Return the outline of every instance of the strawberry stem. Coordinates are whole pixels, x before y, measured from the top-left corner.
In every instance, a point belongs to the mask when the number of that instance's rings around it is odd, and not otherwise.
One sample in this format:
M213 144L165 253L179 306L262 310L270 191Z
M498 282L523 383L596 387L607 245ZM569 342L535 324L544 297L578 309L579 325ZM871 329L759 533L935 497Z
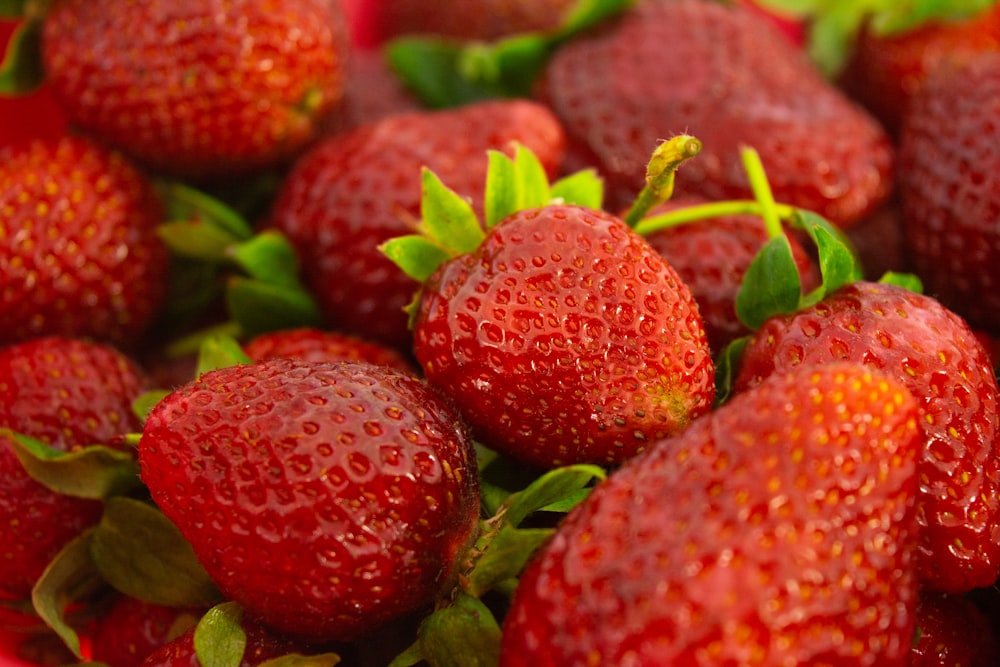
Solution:
M764 212L760 202L755 200L727 200L693 205L643 219L634 227L635 231L641 235L647 235L666 228L721 216L750 214L764 217ZM774 204L774 211L779 219L787 219L792 217L796 210L792 205Z
M760 215L764 222L769 238L778 238L784 234L781 224L781 220L771 187L768 181L758 152L750 147L746 146L741 149L741 157L743 165L749 180L751 189L760 209Z
M654 207L670 199L673 194L676 172L684 162L698 155L702 148L702 142L691 135L678 135L658 145L652 155L647 167L645 185L624 217L624 222L634 229L641 219Z

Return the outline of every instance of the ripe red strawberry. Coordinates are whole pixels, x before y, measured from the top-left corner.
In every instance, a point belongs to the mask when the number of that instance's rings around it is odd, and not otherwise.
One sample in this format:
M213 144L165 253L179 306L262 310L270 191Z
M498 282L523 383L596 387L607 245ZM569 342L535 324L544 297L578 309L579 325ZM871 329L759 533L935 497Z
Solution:
M965 596L943 594L924 591L920 596L916 611L918 634L912 649L910 667L992 667L1000 663L1000 647L993 627L987 618L974 602Z
M474 449L458 418L434 391L412 376L378 365L276 359L209 372L166 397L150 413L138 448L143 478L154 500L191 543L199 560L223 593L272 629L311 641L349 640L430 604L450 580L477 523L479 499Z
M1000 164L1000 110L1000 51L980 55L957 67L942 65L926 80L922 92L913 99L902 130L899 158L899 186L904 218L904 239L910 262L931 293L970 322L993 333L1000 333L1000 293L997 288L996 266L1000 256L1000 236L994 223L1000 212L1000 179L996 178Z
M0 153L0 307L0 318L4 323L0 344L46 335L87 336L133 346L156 314L166 293L168 253L154 231L162 216L162 206L146 176L121 156L86 140L67 136L57 141L37 142Z
M745 272L756 255L770 238L765 225L758 215L730 215L670 227L645 235L648 242L666 258L692 292L704 322L710 348L715 356L734 339L747 334L749 330L737 317L735 302ZM819 273L816 264L794 234L786 234L802 279L804 291L808 291L819 284ZM674 199L650 212L650 216L676 210L704 202L697 198Z
M192 179L221 178L277 166L291 159L316 138L317 131L343 95L346 28L339 3L328 0L160 0L109 4L85 0L57 0L48 11L43 24L42 54L47 80L74 124L151 166L175 176Z
M891 188L892 146L877 122L824 79L802 51L789 43L768 20L740 6L708 0L680 0L668 2L642 1L620 18L562 46L547 64L538 92L566 126L573 169L581 165L596 165L609 181L609 206L623 206L641 186L647 157L661 139L681 133L691 133L704 143L701 155L686 166L676 194L698 194L713 200L748 197L750 190L738 152L746 144L760 152L777 200L821 214L833 222L847 227L883 203Z
M1000 50L1000 7L992 7L972 17L957 21L934 21L922 24L908 30L883 35L872 29L870 25L860 31L844 70L838 75L839 85L878 117L893 136L898 136L905 110L913 96L921 90L928 75L943 62L961 62L981 52Z
M0 117L3 121L0 125L0 148L24 143L36 139L53 139L66 133L67 120L64 113L54 99L51 87L43 84L40 88L28 94L6 97L0 95ZM0 17L0 53L5 53L16 30L21 27L22 21Z
M480 202L489 149L512 152L513 141L527 146L537 153L550 175L558 171L565 146L562 129L549 110L536 103L520 100L487 101L450 110L417 112L394 115L325 140L297 163L278 194L271 216L273 224L291 240L301 255L304 277L331 327L404 350L410 350L412 339L403 309L411 300L417 285L378 251L377 246L388 239L414 231L420 215L421 167L430 167L454 188Z
M131 408L132 401L147 388L144 374L130 359L112 347L80 340L57 337L48 337L0 348L0 426L44 442L58 450L68 453L93 444L109 444L114 437L137 431L141 428ZM27 598L34 583L52 558L67 542L100 519L102 502L59 494L29 476L6 435L0 435L0 555L0 592L20 598Z
M919 572L925 588L957 593L992 584L1000 572L1000 417L997 412L1000 395L989 357L965 321L933 299L890 284L859 282L846 285L814 305L791 315L770 317L755 333L743 351L734 389L742 392L774 374L783 374L796 367L824 365L836 360L852 360L881 370L904 384L920 402L924 440L919 462L918 520L920 524Z
M359 22L363 23L368 41L375 43L403 35L427 34L459 39L466 41L480 40L489 41L519 33L551 30L558 27L569 10L576 4L575 0L439 0L433 4L415 0L382 0L378 2L368 2L360 10Z
M350 54L344 98L340 110L330 118L329 133L340 132L396 113L417 111L422 108L421 102L406 88L401 80L389 66L382 52L376 49L355 49Z
M700 419L675 438L657 443L610 475L563 521L523 574L503 626L501 666L560 667L564 665L908 665L917 592L912 547L916 532L914 501L917 488L915 461L920 444L917 403L901 383L854 363L832 363L822 367L777 376Z
M411 362L397 350L342 333L308 328L281 330L259 335L246 343L243 347L246 354L255 362L276 358L290 358L316 362L327 361L364 362L387 366L402 372L416 375L417 371Z
M136 598L123 595L116 600L107 612L101 615L96 624L92 639L91 656L94 661L117 667L139 667L145 659L161 647L194 627L204 610L176 608L145 602Z

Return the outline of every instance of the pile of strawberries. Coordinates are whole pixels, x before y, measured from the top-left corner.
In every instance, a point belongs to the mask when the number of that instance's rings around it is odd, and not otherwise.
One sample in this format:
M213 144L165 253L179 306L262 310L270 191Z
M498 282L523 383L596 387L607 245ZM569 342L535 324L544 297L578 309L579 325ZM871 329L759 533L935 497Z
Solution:
M0 632L21 664L516 667L722 665L992 666L1000 663L1000 346L1000 6L990 1L929 3L920 17L879 2L664 0L202 0L49 0L0 4L10 41L0 73L0 574Z

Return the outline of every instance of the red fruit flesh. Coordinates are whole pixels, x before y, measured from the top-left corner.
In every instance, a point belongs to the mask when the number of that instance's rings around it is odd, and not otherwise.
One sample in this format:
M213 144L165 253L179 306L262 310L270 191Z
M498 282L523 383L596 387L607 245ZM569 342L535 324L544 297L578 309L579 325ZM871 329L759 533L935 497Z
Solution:
M886 284L861 282L845 286L813 307L789 316L771 318L757 331L742 353L735 391L743 391L775 373L785 373L796 367L822 365L839 360L850 360L882 370L907 386L921 404L924 441L918 464L921 485L918 500L918 518L921 528L919 562L922 584L929 589L958 593L994 583L1000 570L1000 418L997 413L1000 394L988 354L965 322L932 298Z
M192 544L196 554L223 594L274 630L310 641L351 640L431 603L449 581L477 523L479 505L475 455L458 419L436 393L414 377L371 364L325 363L278 359L252 365L231 367L207 373L162 400L148 417L139 447L142 476L156 502Z
M676 438L659 442L612 474L565 519L522 576L503 627L501 667L555 667L587 665L907 665L917 590L913 566L915 462L919 445L918 408L902 384L855 364L835 364L773 378L695 422Z
M391 367L399 371L415 375L417 371L411 362L397 350L341 333L308 328L298 328L261 334L244 345L244 352L255 362L276 358L291 358L319 362L364 362Z
M674 434L711 407L714 396L713 365L699 312L689 291L669 264L646 242L615 216L571 205L555 205L516 213L496 225L476 251L443 263L424 285L415 325L414 351L428 381L451 397L483 443L519 459L547 467L578 462L617 464L640 451L651 441Z

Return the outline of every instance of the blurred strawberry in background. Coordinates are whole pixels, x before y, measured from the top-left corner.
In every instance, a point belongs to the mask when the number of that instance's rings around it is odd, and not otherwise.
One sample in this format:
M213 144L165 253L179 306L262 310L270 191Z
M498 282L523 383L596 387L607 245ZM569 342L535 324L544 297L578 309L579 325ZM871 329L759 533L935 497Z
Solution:
M64 133L68 122L55 102L48 87L44 85L40 89L30 94L19 97L0 97L0 148L39 137L54 138ZM18 21L0 18L0 49L6 50L17 25Z

